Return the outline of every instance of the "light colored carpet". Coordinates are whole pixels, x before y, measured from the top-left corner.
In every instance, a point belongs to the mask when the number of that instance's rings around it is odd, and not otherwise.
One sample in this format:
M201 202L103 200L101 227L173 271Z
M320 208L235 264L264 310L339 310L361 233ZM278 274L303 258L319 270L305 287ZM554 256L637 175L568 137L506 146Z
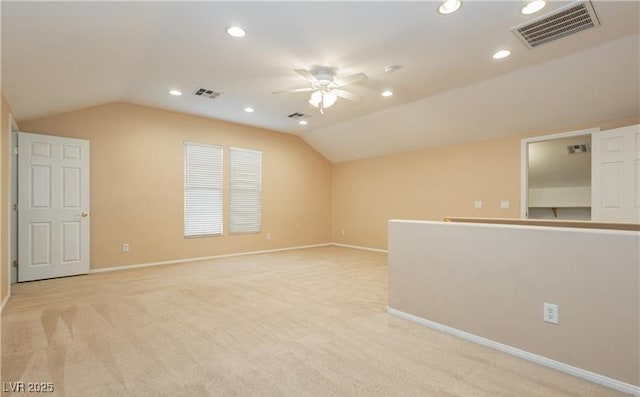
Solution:
M386 255L335 247L307 249L42 281L15 285L13 295L2 316L2 381L55 382L55 392L38 395L83 396L489 396L617 396L621 394L588 382L392 317L385 312L387 301Z

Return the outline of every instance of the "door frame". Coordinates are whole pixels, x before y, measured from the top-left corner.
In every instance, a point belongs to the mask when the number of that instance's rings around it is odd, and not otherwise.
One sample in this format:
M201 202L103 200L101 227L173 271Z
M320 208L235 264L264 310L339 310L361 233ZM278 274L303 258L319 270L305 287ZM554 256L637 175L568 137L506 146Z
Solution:
M19 267L13 265L14 261L18 262L18 212L15 208L18 202L17 193L18 195L18 154L16 153L18 142L18 130L11 130L10 143L10 153L11 157L8 171L10 175L9 192L9 209L10 213L9 218L10 225L9 226L10 231L9 235L8 248L11 283L17 283Z
M566 138L580 136L591 135L592 133L601 131L600 127L586 129L566 132L547 135L537 136L525 138L521 139L521 175L520 179L521 183L520 200L520 219L528 219L528 162L529 158L528 153L528 144L531 143Z
M11 285L17 282L17 268L13 266L13 260L17 260L17 250L13 248L17 240L17 211L15 211L13 206L18 202L13 200L13 196L17 191L18 178L17 177L17 155L15 151L17 147L17 134L19 130L17 123L12 114L9 114L9 137L8 141L9 145L8 152L9 156L8 167L8 172L9 178L7 196L8 213L7 228L6 232L8 237L7 250L7 255L8 277L7 286L8 296L11 296Z

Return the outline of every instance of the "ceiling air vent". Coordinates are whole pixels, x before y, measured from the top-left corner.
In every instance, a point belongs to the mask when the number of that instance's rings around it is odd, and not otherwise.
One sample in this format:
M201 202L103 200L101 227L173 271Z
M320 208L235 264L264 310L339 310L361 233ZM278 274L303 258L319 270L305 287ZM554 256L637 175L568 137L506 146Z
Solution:
M512 28L511 31L529 48L534 48L580 31L599 26L600 24L594 9L590 1L577 1L569 4L556 10L549 14L543 15L524 24Z
M295 119L304 119L309 117L310 116L300 113L296 112L287 116L288 118Z
M193 93L194 95L207 98L214 99L218 97L218 96L222 94L219 92L215 92L215 91L203 88L197 88Z
M580 144L568 145L567 148L568 154L573 154L586 153L591 152L591 149L590 144L586 143L587 144Z

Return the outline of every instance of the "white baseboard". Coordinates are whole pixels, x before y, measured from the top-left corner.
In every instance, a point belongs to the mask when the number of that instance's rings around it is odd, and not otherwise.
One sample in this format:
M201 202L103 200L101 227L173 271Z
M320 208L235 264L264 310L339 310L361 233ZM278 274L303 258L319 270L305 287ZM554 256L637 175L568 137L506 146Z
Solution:
M274 249L244 252L234 253L203 257L189 258L164 261L138 264L119 266L114 266L95 269L91 269L89 273L100 273L132 269L155 266L174 264L207 260L231 257L249 255L268 253L293 250L328 246L332 243L323 243L321 244L307 245Z
M388 250L374 248L361 246L352 245L344 244L333 242L331 245L348 248L363 250L375 252L388 253Z
M133 269L156 266L192 262L230 257L246 255L251 255L284 251L329 246L338 246L342 247L369 251L386 253L389 251L381 249L359 246L336 243L331 243L324 243L311 245L297 246L266 250L252 251L236 253L218 255L203 257L188 258L164 261L118 266L112 266L95 269L90 270L89 274Z
M1 304L0 313L3 311L6 305L7 304L10 297L11 296L10 291L6 294L8 295L3 299Z
M395 309L388 307L387 312L392 315L418 324L459 338L468 341L491 348L528 361L566 373L601 385L618 391L636 396L640 396L640 387L623 382L589 371L579 368L542 356L532 353L482 337L426 319Z

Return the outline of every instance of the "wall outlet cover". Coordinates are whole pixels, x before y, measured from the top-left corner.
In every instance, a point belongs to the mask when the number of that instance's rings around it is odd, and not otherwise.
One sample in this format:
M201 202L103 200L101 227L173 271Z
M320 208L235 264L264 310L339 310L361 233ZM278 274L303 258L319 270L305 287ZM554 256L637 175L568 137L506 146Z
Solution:
M483 202L479 200L475 201L474 202L474 208L477 209L481 209L483 206Z
M559 320L559 318L558 305L555 304L545 303L543 305L543 319L546 323L547 322L555 324L558 324Z

